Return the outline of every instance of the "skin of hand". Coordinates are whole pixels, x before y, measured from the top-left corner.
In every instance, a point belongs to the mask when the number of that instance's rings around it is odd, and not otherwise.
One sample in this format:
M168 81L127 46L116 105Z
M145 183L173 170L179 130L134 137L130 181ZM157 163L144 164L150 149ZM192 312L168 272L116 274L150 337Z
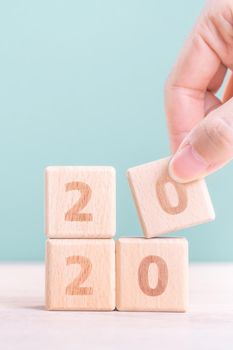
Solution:
M229 80L222 101L215 95L223 83L227 70L233 70L233 0L212 0L207 2L205 7L189 37L166 83L165 90L165 104L170 141L173 155L169 164L169 174L176 181L182 183L190 182L204 177L220 168L230 161L233 157L233 75Z

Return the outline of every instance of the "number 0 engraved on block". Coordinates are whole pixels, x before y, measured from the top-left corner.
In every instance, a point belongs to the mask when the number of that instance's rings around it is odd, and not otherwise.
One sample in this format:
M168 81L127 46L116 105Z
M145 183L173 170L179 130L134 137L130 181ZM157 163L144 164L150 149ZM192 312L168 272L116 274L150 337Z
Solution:
M81 287L80 285L84 283L86 281L90 274L92 269L92 265L90 260L86 257L82 256L71 256L66 259L66 263L67 265L76 264L80 264L81 268L81 271L78 277L75 278L66 288L66 294L69 295L92 295L93 293L93 288L91 287Z
M188 200L187 196L187 192L185 186L176 182L172 179L171 179L166 170L161 176L158 180L156 184L156 192L158 200L162 208L165 212L169 214L174 215L178 214L182 212L186 209ZM174 187L176 191L178 199L178 203L176 206L172 206L167 195L165 187L167 183L171 183Z
M158 296L162 294L166 289L168 282L168 270L166 262L160 257L158 256L152 256L152 255L144 258L141 262L139 266L138 273L138 281L140 288L144 294L148 295L149 296ZM158 280L157 284L155 288L151 288L149 284L149 268L150 264L154 264L153 263L157 265L158 271Z
M87 204L90 200L92 192L90 187L88 184L81 182L71 182L66 184L66 192L68 191L72 191L79 190L81 194L80 198L77 203L75 203L73 207L66 212L65 217L65 221L92 221L93 217L91 213L80 213L81 210L84 209Z

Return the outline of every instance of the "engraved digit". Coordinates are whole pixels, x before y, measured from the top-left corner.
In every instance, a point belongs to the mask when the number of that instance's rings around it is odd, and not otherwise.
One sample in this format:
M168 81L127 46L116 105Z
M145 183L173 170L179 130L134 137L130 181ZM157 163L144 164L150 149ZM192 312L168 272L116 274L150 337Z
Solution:
M158 256L146 256L141 262L138 271L138 281L140 288L144 294L148 295L149 296L158 296L162 294L166 289L168 282L168 270L166 262L160 257ZM157 285L155 288L151 288L149 284L148 275L149 271L149 267L152 263L156 264L158 269L158 280Z
M171 179L166 170L166 172L161 175L156 184L156 191L157 197L162 208L165 212L169 214L174 215L178 214L182 212L186 209L188 200L185 186L176 182L172 179ZM165 190L165 186L167 183L171 183L174 187L177 193L178 199L178 203L176 206L172 206L169 200Z
M80 198L77 203L75 203L73 207L66 212L65 217L65 221L92 221L93 217L91 213L80 213L80 212L87 204L90 200L92 192L90 187L86 183L80 182L71 182L66 184L66 192L68 191L72 191L79 190L81 194Z
M66 294L69 295L89 295L93 294L93 288L91 287L81 287L80 285L84 283L86 281L90 274L92 269L92 265L90 260L86 257L80 256L71 256L66 259L66 263L67 265L76 264L80 264L81 268L81 271L78 277L75 278L66 288Z

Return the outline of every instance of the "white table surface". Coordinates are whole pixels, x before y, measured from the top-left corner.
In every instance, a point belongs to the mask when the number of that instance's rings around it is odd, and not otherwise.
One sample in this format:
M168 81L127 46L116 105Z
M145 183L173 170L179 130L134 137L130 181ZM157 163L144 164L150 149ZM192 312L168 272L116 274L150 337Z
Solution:
M233 264L209 264L191 265L190 270L190 308L187 314L157 313L99 312L49 312L44 310L44 265L32 264L0 264L0 350L22 350L83 349L146 349L146 347L156 349L192 349L199 350L216 349L220 350L233 349Z

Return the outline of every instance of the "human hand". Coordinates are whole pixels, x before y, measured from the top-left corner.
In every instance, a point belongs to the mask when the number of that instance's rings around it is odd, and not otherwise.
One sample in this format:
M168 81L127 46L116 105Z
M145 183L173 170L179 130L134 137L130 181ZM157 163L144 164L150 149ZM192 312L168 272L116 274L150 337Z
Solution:
M222 101L217 98L215 94L221 86L228 69L233 70L233 0L212 0L207 2L206 6L185 45L181 54L168 79L165 90L165 103L171 147L174 154L169 164L169 175L178 182L189 182L203 177L215 171L230 161L233 157L233 75L230 79Z

